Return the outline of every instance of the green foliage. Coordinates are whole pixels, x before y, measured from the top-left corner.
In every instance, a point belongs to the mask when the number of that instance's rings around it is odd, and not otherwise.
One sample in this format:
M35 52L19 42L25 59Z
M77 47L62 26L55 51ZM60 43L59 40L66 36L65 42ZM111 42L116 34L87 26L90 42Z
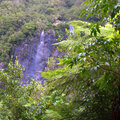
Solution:
M113 11L111 15L112 23L115 28L115 30L119 30L120 33L120 23L119 25L120 21L120 5L118 6L116 6L116 7Z
M23 70L20 65L20 64L16 59L14 66L12 62L9 63L7 71L6 71L2 69L0 71L0 96L1 94L0 103L0 119L5 120L14 120L18 119L25 120L36 120L38 115L41 114L43 103L42 97L40 97L40 91L42 91L42 90L39 84L38 84L34 81L30 81L32 82L28 85L25 85L24 81L22 84L23 72Z
M25 39L31 40L37 30L39 31L43 29L45 30L50 29L53 27L53 23L58 19L62 18L61 21L64 17L65 20L76 19L74 18L79 19L78 15L79 17L80 6L78 10L77 8L78 8L74 2L78 1L76 0L69 0L65 1L57 0L7 0L3 1L0 1L0 62L1 62L5 61L7 64L14 52L14 46L21 44ZM71 10L74 11L75 9L75 14L73 15L71 11ZM59 29L57 33L62 33L60 29ZM69 16L68 14L69 12ZM4 52L3 50L4 48Z
M119 18L119 10L115 10L113 17L107 19L111 21L104 26L106 27L101 27L100 25L104 20L106 18L114 11L117 1L96 0L96 1L92 0L88 1L88 0L85 3L90 4L88 11L83 11L84 13L89 12L88 17L97 13L101 17L101 21L97 23L88 23L80 21L73 21L68 24L73 25L74 29L74 37L69 36L68 40L64 40L56 44L62 52L67 52L65 56L59 59L58 65L64 66L54 71L42 72L43 77L47 77L48 81L46 85L48 88L49 92L56 90L60 90L62 94L63 92L69 99L69 95L73 93L72 97L75 97L72 101L75 107L74 101L82 101L78 105L77 111L78 115L73 113L74 118L70 117L75 120L77 119L86 120L90 119L93 120L104 120L112 118L113 119L119 119L120 116L114 113L120 114L120 104L119 106L120 98L119 100L120 92L120 57L119 55L120 51L120 47ZM64 114L61 115L58 110L62 107L57 106L54 113L54 110L47 111L47 114L50 114L50 117L53 116L53 113L62 116L62 119L66 119ZM84 31L84 36L81 36L81 31ZM71 116L67 114L68 118ZM111 24L111 23L113 24L113 29ZM114 116L110 115L114 114ZM82 109L82 111L79 110ZM92 8L92 13L91 11Z
M90 5L88 9L84 10L86 9L83 10L83 14L87 12L88 14L89 12L88 17L92 15L96 14L101 17L102 20L108 17L114 9L118 2L118 0L113 0L115 1L111 0L106 1L108 0L95 0L97 1L91 0L87 0L82 4L89 4Z
M35 31L37 27L36 23L32 21L30 21L30 22L23 25L22 28L23 33L27 36L30 35L34 35Z
M73 106L73 104L70 100L66 100L69 98L64 95L66 94L62 94L60 95L58 94L62 91L55 91L53 92L46 97L46 101L49 103L50 103L48 107L45 111L45 114L42 115L45 117L45 120L47 119L52 120L64 120L62 119L67 120L71 120L75 118L77 119L76 115L75 117L74 114L75 110L78 111L75 109L79 109L78 103L77 100L74 104Z
M79 21L74 21L70 22L66 25L61 24L54 27L58 38L60 35L59 43L55 44L59 47L59 50L66 53L64 57L58 59L59 61L58 65L61 65L61 68L56 69L54 68L55 62L51 57L48 62L49 67L48 72L42 72L42 76L48 79L43 89L37 83L33 81L27 86L21 82L23 77L22 70L20 65L17 60L14 65L10 63L7 70L0 70L0 83L1 87L0 92L1 97L0 100L0 119L7 120L14 120L18 119L29 120L38 120L36 119L46 120L104 120L112 118L113 119L119 119L119 114L115 113L120 113L119 106L120 100L120 72L120 55L119 57L120 49L120 16L119 6L117 0L86 0L81 6L80 4L85 0L67 0L63 1L57 0L35 0L23 1L18 4L14 1L9 1L8 0L0 2L0 61L9 60L10 56L10 51L13 51L14 47L12 46L19 44L29 37L33 36L38 26L39 30L51 28L53 23L58 19L61 20L68 20L79 19L80 12L81 8L85 7L80 16L87 15L88 18L94 15L102 19L101 21L94 23L90 23ZM69 35L71 33L66 30L68 35L68 40L63 40L63 31L66 31L61 29L68 27L68 25L72 25L74 28L74 36ZM101 24L108 22L103 28ZM85 3L89 7L86 9ZM111 110L113 115L115 116L111 116ZM77 5L78 2L80 6Z
M56 36L58 39L56 40L60 41L64 39L65 37L65 30L69 28L69 26L68 25L64 23L64 25L62 22L61 24L59 24L56 26L54 26L55 31L56 35Z
M53 8L48 8L46 12L48 15L53 14L54 10Z
M8 42L14 44L18 44L18 45L22 43L22 40L23 42L25 38L26 38L23 32L22 31L18 31L18 32L13 34L9 37Z

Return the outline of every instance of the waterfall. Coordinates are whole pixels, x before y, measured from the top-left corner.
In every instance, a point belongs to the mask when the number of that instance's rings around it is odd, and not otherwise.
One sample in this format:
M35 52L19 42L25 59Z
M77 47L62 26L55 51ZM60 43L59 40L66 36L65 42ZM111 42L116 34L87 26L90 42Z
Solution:
M44 51L45 53L45 34L43 29L40 36L40 41L38 45L37 52L35 57L35 61L36 73L34 77L35 80L37 81L41 79L41 74L37 71L44 71L46 63L45 62L44 55L45 57Z
M42 30L40 38L41 39L45 40L44 39L44 30Z
M35 58L35 59L36 69L42 61L44 57L44 45L45 47L44 39L45 35L44 34L44 29L41 33L40 40L40 42L38 46L37 51ZM43 70L42 66L40 70Z
M48 32L44 32L44 30L41 30L43 31L39 34L40 33L36 33L36 34L31 42L27 41L27 40L21 45L16 47L15 50L14 56L18 56L18 59L22 66L25 67L24 76L23 81L29 81L25 83L27 84L28 83L29 85L31 78L32 78L37 81L40 81L40 84L43 84L44 82L44 78L41 77L41 73L37 71L45 71L46 66L47 68L47 63L50 56L54 56L56 58L58 55L59 54L56 48L57 47L52 45L57 42L56 39L55 35L55 31L53 30Z
M70 35L74 36L74 28L71 24L69 27L70 33Z
M45 47L44 49L45 45L44 41L45 39L44 40L45 35L44 31L43 29L40 35L37 50L35 46L36 52L36 54L34 53L35 54L32 61L31 62L29 67L27 66L25 66L25 68L28 67L28 69L26 69L26 71L25 75L28 75L29 78L33 78L37 81L38 80L40 80L41 76L41 74L36 71L43 71L45 66L44 59L44 51Z

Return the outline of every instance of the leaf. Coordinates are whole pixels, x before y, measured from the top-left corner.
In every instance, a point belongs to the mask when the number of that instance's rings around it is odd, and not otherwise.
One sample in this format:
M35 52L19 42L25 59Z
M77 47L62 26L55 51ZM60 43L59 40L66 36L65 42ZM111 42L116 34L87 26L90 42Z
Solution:
M80 18L84 17L82 16L88 11L86 9L83 9L80 15Z
M97 31L95 29L94 34L95 38L97 35Z
M86 18L87 19L94 14L90 13L89 13Z
M87 5L89 2L89 0L85 1L81 4L83 5Z
M97 31L100 33L100 29L98 28L100 28L98 23L96 26Z
M22 106L26 107L30 107L31 105L32 104L28 103Z

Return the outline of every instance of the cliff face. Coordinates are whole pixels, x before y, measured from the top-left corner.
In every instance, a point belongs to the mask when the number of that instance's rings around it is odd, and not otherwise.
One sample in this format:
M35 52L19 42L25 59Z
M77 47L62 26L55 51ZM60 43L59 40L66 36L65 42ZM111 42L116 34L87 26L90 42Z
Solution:
M49 30L51 31L44 32L44 29L41 33L37 33L31 41L27 40L20 45L15 48L14 57L14 61L16 56L17 56L18 61L19 61L24 68L25 68L23 81L26 81L26 83L30 83L30 78L34 78L36 81L40 81L40 84L43 84L44 80L41 76L40 72L36 72L39 71L45 71L45 67L47 67L47 64L48 58L52 56L52 57L57 58L59 54L58 50L55 48L57 47L52 45L57 42L56 40L55 31L53 30Z

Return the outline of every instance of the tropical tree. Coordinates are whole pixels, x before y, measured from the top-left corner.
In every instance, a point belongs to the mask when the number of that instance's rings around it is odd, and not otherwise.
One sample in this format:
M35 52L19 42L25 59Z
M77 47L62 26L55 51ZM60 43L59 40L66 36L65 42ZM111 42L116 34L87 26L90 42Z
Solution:
M120 14L119 5L117 0L86 0L83 4L88 4L89 8L82 11L81 16L87 12L88 17L94 15L94 14L101 18L100 22L90 24L85 22L80 22L76 27L76 21L73 25L75 29L82 26L74 37L71 36L67 41L65 40L56 44L62 51L67 53L63 58L59 58L59 62L58 65L62 65L63 67L53 71L42 72L43 76L48 79L47 85L50 92L56 90L60 90L60 92L66 94L68 98L72 93L72 97L71 99L74 104L75 100L79 104L79 108L77 110L78 113L77 120L80 119L87 120L85 119L98 120L104 119L119 120L120 118L120 105L119 107L120 99L120 56L119 57L120 49ZM105 25L109 28L104 28L100 26L102 24L106 22L110 24ZM86 29L83 28L90 28L90 32ZM82 35L83 31L85 32L85 35ZM113 28L110 27L112 24Z

